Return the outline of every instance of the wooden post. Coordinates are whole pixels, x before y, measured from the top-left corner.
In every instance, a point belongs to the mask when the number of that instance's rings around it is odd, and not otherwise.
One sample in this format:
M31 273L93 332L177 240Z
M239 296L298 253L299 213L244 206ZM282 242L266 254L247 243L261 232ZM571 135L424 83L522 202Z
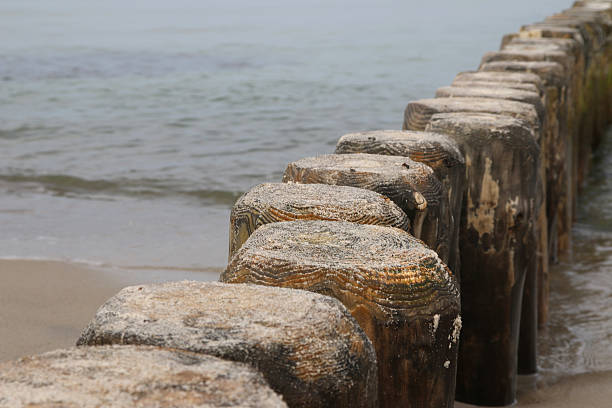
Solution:
M537 348L539 287L545 284L548 289L549 264L548 259L548 224L546 214L546 184L545 163L542 157L539 158L540 167L537 175L536 212L536 228L537 244L535 249L537 262L528 269L524 291L523 300L520 331L518 369L519 374L531 374L537 372ZM543 127L547 126L544 106L538 93L506 88L466 88L447 87L438 89L436 97L485 97L515 100L531 104L535 107ZM543 140L539 132L536 136L536 141L540 147L541 153ZM542 297L541 301L546 303L543 307L548 308L548 296ZM542 292L548 294L548 290L542 287Z
M563 253L569 250L571 241L571 227L573 216L572 211L574 202L572 173L573 165L572 143L567 127L567 107L566 98L567 80L566 73L561 65L555 62L533 61L496 61L481 64L480 69L484 71L513 72L531 72L540 75L546 86L547 127L544 137L545 152L543 156L546 161L547 189L547 216L549 224L549 255L554 262L558 253Z
M113 344L152 345L167 348L184 350L248 364L261 372L274 391L280 394L290 407L377 407L377 372L375 351L369 339L343 305L335 299L310 292L253 285L231 285L214 282L183 281L127 287L106 302L99 310L78 341L78 345L106 345Z
M593 109L585 108L591 104L586 102L585 81L585 62L587 57L583 37L577 29L557 26L524 26L517 36L502 46L506 49L514 49L518 47L547 47L559 49L572 54L576 62L573 81L573 100L568 100L568 106L573 106L574 114L567 117L572 123L567 126L573 136L573 159L575 180L572 187L572 193L575 198L578 192L578 188L587 170L591 152L590 141L585 141L585 136L590 138L592 122L589 118ZM541 328L545 325L548 315L549 279L548 274L541 274L538 286L538 323ZM546 148L543 152L545 162L549 162L547 155L552 154ZM549 116L554 120L554 109L548 109ZM550 230L553 228L554 220L549 220ZM552 129L545 133L550 137ZM549 200L549 207L554 209ZM550 92L557 93L552 88Z
M375 347L378 365L380 407L452 407L454 399L457 341L461 327L459 291L456 283L449 270L435 253L405 231L396 228L331 221L292 221L264 225L258 229L239 250L221 276L222 281L232 283L255 283L263 285L289 287L308 290L334 296L343 303L365 331Z
M546 119L545 114L545 108L541 99L541 95L537 92L507 87L503 86L498 82L496 87L481 87L477 85L471 86L450 86L438 88L436 92L436 98L463 98L467 97L478 98L483 98L502 99L527 103L533 105L536 110L540 121L543 125ZM533 86L531 83L529 86Z
M542 94L544 90L543 83L540 77L536 74L523 72L505 72L507 73L491 71L487 72L479 71L467 71L457 74L452 84L454 86L462 82L471 82L475 81L480 82L485 82L502 83L504 87L512 87L509 85L519 85L530 84L535 86L540 90L540 94Z
M520 52L525 50L534 51L542 50L562 52L571 56L574 62L569 79L570 89L568 96L568 127L573 143L572 149L573 153L573 196L577 197L578 191L588 170L591 152L590 141L586 141L582 135L581 128L584 122L582 118L588 110L583 107L584 90L585 74L585 54L584 43L575 39L557 38L521 38L517 35L502 46L503 50ZM591 131L586 131L590 138ZM571 213L575 214L575 207Z
M324 184L359 187L377 192L391 199L408 215L411 225L410 231L413 236L422 240L432 249L440 249L444 241L444 236L439 236L439 230L449 231L450 227L441 211L443 196L443 187L431 168L424 164L416 162L407 157L399 157L370 154L334 154L302 159L289 164L283 177L283 182L293 182L305 184Z
M460 245L462 260L462 312L465 322L460 347L457 383L457 400L479 405L506 405L512 403L516 396L517 354L522 297L527 270L535 263L535 237L536 196L539 150L532 131L524 122L506 116L481 113L448 113L433 115L426 130L449 135L456 140L465 155L467 180L466 207L463 212Z
M410 221L404 212L394 203L389 199L373 191L347 186L332 186L324 184L267 183L256 186L239 198L232 209L230 217L230 228L229 261L239 248L258 227L267 223L297 220L339 220L367 224L385 225L399 228L410 231Z
M440 209L440 214L445 220L439 224L438 235L441 239L438 248L434 248L439 256L452 270L456 278L460 283L459 230L459 225L465 180L465 161L456 143L445 135L414 131L379 130L375 131L348 134L341 137L337 144L335 153L340 154L363 153L397 156L405 156L417 162L423 163L432 168L436 177L442 184L444 191Z
M543 22L525 27L527 29L538 29L541 25L565 28L567 30L577 30L584 41L585 47L588 51L587 67L590 67L591 72L587 71L587 77L593 79L593 81L587 81L586 88L591 97L595 99L594 103L588 107L593 110L590 117L593 121L593 136L592 134L593 145L597 145L600 136L605 129L604 124L606 115L601 105L597 102L599 95L598 89L600 88L601 82L599 81L601 64L597 63L597 58L593 58L599 51L606 40L606 36L600 25L587 18L562 14L549 17Z
M77 407L86 408L109 407L123 408L140 407L172 407L177 408L238 406L248 408L287 408L280 396L273 392L258 371L246 365L209 356L182 351L140 346L105 346L61 349L34 356L25 357L20 360L0 363L0 403L4 407Z
M520 102L487 98L437 98L433 99L422 99L408 103L404 115L404 119L403 130L424 130L428 123L431 116L437 113L461 112L470 113L479 112L505 115L521 119L525 121L535 130L539 132L541 125L539 121L537 112L533 106L529 104Z
M481 88L490 88L496 89L501 87L507 89L514 89L536 93L541 96L541 91L535 84L527 83L521 83L505 82L501 81L497 82L489 80L490 81L478 80L469 80L455 79L451 86L454 87Z
M598 144L606 130L608 119L610 101L608 93L607 63L605 56L605 50L610 48L608 39L612 31L612 10L608 4L608 8L602 8L583 6L579 6L571 8L547 18L547 20L573 27L578 27L586 32L585 36L589 38L590 48L590 64L593 70L594 85L591 89L597 106L595 114L595 126L593 138L593 147Z

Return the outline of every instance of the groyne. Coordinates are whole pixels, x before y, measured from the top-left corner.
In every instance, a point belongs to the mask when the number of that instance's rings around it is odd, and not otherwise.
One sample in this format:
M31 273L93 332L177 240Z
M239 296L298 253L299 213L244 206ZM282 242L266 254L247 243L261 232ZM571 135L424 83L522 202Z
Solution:
M149 403L158 406L283 406L452 407L454 399L476 405L503 406L516 401L517 375L537 372L537 335L548 319L549 265L570 248L577 196L590 165L590 159L612 117L612 0L576 1L572 7L503 37L499 51L484 54L477 71L459 73L451 85L437 90L436 97L407 103L402 130L383 130L344 135L332 154L290 162L282 179L283 183L260 185L243 195L232 212L229 263L218 284L178 283L128 287L104 304L78 341L78 347L0 365L0 406L71 402L80 394L83 406L130 406ZM92 381L106 381L110 386L99 392L92 391ZM166 371L165 375L151 376L151 371Z

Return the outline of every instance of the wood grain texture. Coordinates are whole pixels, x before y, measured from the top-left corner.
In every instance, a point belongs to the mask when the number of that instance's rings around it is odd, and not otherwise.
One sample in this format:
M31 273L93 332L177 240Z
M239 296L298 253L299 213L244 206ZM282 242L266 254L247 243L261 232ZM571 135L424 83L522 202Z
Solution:
M303 159L290 163L284 173L283 182L292 182L304 184L324 184L357 187L374 191L389 198L399 206L409 217L411 225L410 232L433 249L439 248L445 241L444 236L438 236L442 216L441 207L444 194L442 185L429 166L412 160L408 157L400 157L370 154L333 154Z
M239 250L221 276L222 281L232 283L255 283L260 285L289 287L313 291L335 297L343 303L359 323L374 344L378 361L379 399L381 407L452 407L454 398L457 343L461 323L459 293L455 279L433 250L426 248L421 242L404 231L396 228L331 221L292 221L265 225L259 228Z
M262 225L270 223L297 220L340 220L358 223L391 226L410 231L410 221L405 213L390 199L373 191L347 186L332 186L324 184L266 183L254 187L237 200L232 209L230 219L229 260L254 231Z
M246 365L188 352L140 346L104 346L63 349L0 364L0 407L7 408L52 408L145 407L172 408L205 408L234 406L258 408L288 407L277 394L273 392L259 372Z
M367 153L372 154L409 157L415 161L423 163L432 168L436 177L442 184L444 191L440 209L441 219L438 230L439 245L435 250L440 257L450 268L459 282L460 280L460 262L458 241L459 237L459 224L465 179L465 161L456 143L446 136L432 133L413 131L380 130L365 132L353 133L342 136L337 144L335 153L340 154Z
M479 405L506 405L512 403L516 396L517 354L523 289L527 273L536 269L535 247L536 197L539 150L532 131L524 122L506 116L481 113L449 113L433 115L426 131L448 134L456 140L465 155L466 163L467 185L460 240L462 261L462 311L465 323L460 346L457 383L457 400Z
M306 291L250 285L232 285L213 282L182 281L127 287L107 301L98 311L78 341L78 345L101 345L116 344L149 345L182 350L248 364L260 372L274 391L280 394L289 407L377 407L377 372L375 351L369 339L343 305L335 299Z

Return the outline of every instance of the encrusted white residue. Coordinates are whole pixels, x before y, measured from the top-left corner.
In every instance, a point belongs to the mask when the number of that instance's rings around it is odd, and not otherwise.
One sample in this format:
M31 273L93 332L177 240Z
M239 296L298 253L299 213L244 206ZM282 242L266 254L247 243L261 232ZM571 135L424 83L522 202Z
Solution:
M440 316L439 314L435 314L433 317L433 325L432 336L436 337L435 336L435 334L437 330L439 324Z
M445 360L444 366L445 368L449 368L450 366L450 362L448 359L446 362Z
M462 325L461 315L457 315L457 316L453 322L453 330L451 334L450 334L448 338L451 342L449 345L449 350L454 342L455 345L456 344L459 338L460 333Z
M495 210L498 206L499 194L499 182L494 179L492 175L492 166L493 162L488 156L485 160L485 170L482 178L480 196L477 203L473 202L469 189L467 196L467 219L468 227L471 227L478 232L480 238L486 233L492 234L495 226Z

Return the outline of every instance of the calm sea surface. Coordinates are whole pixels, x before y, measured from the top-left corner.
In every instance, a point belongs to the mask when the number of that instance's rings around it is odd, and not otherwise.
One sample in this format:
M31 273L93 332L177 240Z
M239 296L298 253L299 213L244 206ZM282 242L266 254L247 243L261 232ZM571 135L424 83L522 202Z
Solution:
M571 5L571 0L387 1L162 1L2 0L0 8L0 258L36 258L81 261L118 269L145 269L182 272L216 270L226 264L229 210L236 198L256 183L279 181L288 161L333 151L338 136L353 131L400 127L406 102L433 95L436 87L448 85L458 71L476 69L483 52L497 49L502 35ZM554 279L553 334L542 348L560 358L548 358L540 365L551 372L612 368L610 357L600 358L603 346L612 349L610 322L612 250L611 163L612 149L609 145L581 206L573 261L561 266ZM596 342L590 345L580 333L596 330ZM580 296L591 299L578 308L568 300Z

